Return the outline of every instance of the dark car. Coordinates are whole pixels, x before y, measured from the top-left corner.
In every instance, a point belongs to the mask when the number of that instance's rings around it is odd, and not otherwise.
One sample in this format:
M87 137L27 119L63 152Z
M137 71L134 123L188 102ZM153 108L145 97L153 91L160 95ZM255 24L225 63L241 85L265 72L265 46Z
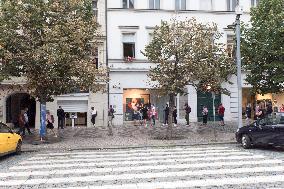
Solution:
M249 125L238 129L236 133L236 139L239 144L240 142L245 149L254 147L252 146L262 145L269 146L267 145L278 146L284 146L284 122L279 119L271 119L265 118L267 119L263 119L256 121Z

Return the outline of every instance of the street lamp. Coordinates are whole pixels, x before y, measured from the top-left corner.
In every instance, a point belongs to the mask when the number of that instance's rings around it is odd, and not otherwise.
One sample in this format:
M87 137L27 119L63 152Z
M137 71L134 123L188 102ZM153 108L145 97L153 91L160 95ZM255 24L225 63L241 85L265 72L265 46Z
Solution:
M242 7L238 4L236 7L235 11L236 17L236 39L237 43L236 46L237 50L236 50L237 68L237 76L238 94L238 128L241 128L242 126L242 87L241 70L241 60L240 43L240 17L243 13L243 11Z

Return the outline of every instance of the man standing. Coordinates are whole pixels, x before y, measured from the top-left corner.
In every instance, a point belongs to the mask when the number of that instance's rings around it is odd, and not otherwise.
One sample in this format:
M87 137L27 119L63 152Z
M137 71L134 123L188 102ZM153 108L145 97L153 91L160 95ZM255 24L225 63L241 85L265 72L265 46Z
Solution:
M174 108L173 112L172 116L173 114L174 126L177 126L177 109L175 105Z
M91 113L91 121L93 125L94 127L95 125L95 120L97 116L97 112L95 108L93 107L91 107L92 112Z
M186 102L185 106L184 111L185 109L185 116L186 122L186 126L189 126L189 115L191 111L191 108Z
M57 109L58 123L58 130L60 126L61 129L64 129L65 115L65 113L61 106L60 105L58 111Z
M222 126L226 125L224 123L224 115L225 109L223 105L222 104L221 102L218 108L218 113L220 121L220 125Z
M27 129L28 133L31 135L32 134L29 128L29 123L28 112L28 108L25 108L24 113L24 127L23 132L25 135L25 129Z
M109 126L113 126L112 119L113 121L115 111L114 110L112 105L110 105L108 112Z
M168 104L166 104L166 106L164 110L164 114L165 116L164 121L164 125L168 125L168 122L169 110Z

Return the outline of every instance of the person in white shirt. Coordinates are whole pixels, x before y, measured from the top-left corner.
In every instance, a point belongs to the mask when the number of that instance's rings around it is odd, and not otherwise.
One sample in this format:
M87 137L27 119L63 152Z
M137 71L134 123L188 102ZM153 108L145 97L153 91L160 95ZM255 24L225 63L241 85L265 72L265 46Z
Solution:
M97 114L97 112L95 108L93 107L91 107L92 112L91 113L91 121L93 125L94 127L95 125L95 121Z

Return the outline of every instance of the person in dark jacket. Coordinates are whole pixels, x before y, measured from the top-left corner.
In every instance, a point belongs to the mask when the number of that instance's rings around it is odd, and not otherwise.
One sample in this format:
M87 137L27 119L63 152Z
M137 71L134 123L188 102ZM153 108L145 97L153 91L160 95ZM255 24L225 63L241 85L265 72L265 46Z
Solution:
M58 111L57 109L58 123L58 130L59 128L64 129L65 115L65 113L61 106L60 105Z
M175 105L174 107L173 114L174 126L177 126L177 109Z
M166 106L164 110L164 117L165 115L164 120L164 125L168 125L169 109L168 104L166 104Z

